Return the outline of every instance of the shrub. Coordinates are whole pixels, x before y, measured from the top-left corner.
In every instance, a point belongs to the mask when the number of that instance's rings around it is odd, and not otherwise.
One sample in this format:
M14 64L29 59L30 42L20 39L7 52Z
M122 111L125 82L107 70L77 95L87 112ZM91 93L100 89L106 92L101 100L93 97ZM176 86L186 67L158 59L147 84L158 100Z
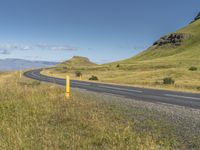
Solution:
M88 79L91 80L98 80L98 77L93 75Z
M175 83L175 79L174 81L171 77L167 77L163 79L163 84L174 84Z
M119 68L121 66L119 64L115 67Z
M76 71L75 73L76 77L78 77L82 76L82 73L80 71Z
M192 67L189 68L190 71L197 71L197 67L192 66Z
M155 81L154 84L159 85L160 85L160 82L159 81Z
M199 87L198 85L197 90L200 90L200 86Z

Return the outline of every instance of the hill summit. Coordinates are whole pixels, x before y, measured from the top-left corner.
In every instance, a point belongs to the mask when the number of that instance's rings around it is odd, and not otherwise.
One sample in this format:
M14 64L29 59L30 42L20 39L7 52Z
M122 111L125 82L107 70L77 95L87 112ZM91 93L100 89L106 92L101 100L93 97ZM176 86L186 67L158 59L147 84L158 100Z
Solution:
M77 56L73 56L72 58L58 65L69 67L82 67L85 66L83 67L88 67L96 65L96 64L92 62L86 57Z

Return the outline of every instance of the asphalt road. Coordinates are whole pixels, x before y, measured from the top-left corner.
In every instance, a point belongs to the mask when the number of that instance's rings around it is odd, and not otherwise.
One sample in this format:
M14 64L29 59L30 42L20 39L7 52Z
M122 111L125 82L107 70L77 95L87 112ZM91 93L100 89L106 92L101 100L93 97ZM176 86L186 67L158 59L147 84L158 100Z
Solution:
M188 93L184 92L180 92L164 90L160 90L143 88L132 87L126 86L114 85L99 83L95 83L83 81L71 80L71 86L75 88L85 89L85 90L97 92L113 94L113 95L120 96L133 99L151 102L156 103L162 103L187 107L198 109L200 109L200 94ZM52 83L64 86L66 82L65 79L51 77L40 74L41 69L36 69L38 70L34 70L23 73L26 77L41 81L46 82Z

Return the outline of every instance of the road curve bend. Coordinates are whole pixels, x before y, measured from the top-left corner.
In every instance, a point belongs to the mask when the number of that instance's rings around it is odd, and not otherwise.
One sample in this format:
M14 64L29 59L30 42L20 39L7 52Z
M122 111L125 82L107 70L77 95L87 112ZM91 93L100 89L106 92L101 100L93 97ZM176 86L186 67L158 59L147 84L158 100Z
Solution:
M142 88L125 86L100 83L96 83L90 82L85 81L71 80L71 86L75 88L85 89L86 90L95 92L106 93L133 99L138 100L146 101L154 103L162 103L181 106L193 108L198 109L200 109L200 94L173 91ZM40 81L52 83L60 85L65 86L66 81L64 79L53 77L46 76L41 74L41 69L36 69L38 70L33 70L25 72L23 76Z

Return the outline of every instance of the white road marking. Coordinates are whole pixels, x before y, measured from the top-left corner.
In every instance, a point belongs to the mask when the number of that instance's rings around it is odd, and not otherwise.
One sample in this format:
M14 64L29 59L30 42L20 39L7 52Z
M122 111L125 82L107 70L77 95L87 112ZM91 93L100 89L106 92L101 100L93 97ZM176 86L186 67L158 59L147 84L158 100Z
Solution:
M75 82L71 82L78 85L84 85L88 86L92 84L85 83L81 83L77 82L79 83Z
M31 75L34 77L38 77L40 79L42 77L36 74L33 73L35 72L31 72Z
M133 92L142 93L143 91L136 90L128 89L124 89L115 87L111 87L102 85L98 85L98 87L101 87L110 89L119 90Z
M163 94L166 96L170 97L183 98L187 99L200 100L200 98L194 97L183 96L177 95L167 94Z

